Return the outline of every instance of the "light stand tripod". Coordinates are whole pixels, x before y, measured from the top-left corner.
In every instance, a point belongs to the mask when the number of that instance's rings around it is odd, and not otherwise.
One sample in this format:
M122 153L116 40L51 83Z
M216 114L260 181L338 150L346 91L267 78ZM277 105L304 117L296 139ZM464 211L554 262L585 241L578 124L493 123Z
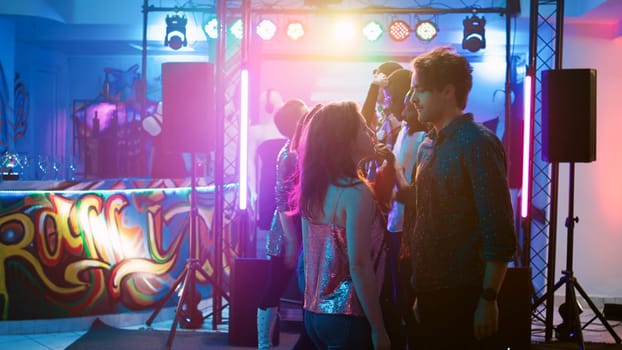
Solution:
M229 302L227 293L219 286L212 279L201 267L201 261L199 252L200 244L200 240L198 226L198 214L196 190L196 157L195 152L192 152L192 165L190 207L189 246L189 254L184 269L181 274L175 281L166 295L158 303L154 311L146 323L149 327L168 299L173 295L179 284L183 281L181 293L176 309L174 320L167 341L167 349L171 349L178 322L184 317L188 317L186 311L185 307L192 303L194 308L198 304L197 295L195 291L196 277L196 273L199 273ZM202 322L203 318L200 312L196 319L185 320L189 322ZM189 231L184 230L184 234Z
M580 312L576 297L575 289L580 293L583 298L588 304L596 316L612 336L618 345L622 342L620 338L581 286L574 275L573 264L574 226L580 219L574 216L574 192L575 162L569 162L569 187L568 210L568 216L565 223L568 235L567 244L566 269L562 271L562 276L558 282L554 285L553 289L549 291L534 303L534 309L539 305L546 300L548 295L553 293L563 285L566 287L565 298L565 310L560 307L560 311L565 322L557 328L560 337L575 340L581 350L585 349L583 334L579 316Z

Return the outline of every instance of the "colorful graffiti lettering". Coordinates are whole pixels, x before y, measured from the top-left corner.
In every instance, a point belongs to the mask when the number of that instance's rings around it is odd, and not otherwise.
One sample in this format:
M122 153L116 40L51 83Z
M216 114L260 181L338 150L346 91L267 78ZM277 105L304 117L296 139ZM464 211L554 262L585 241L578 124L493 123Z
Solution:
M18 195L3 193L0 197L0 303L1 319L6 320L77 316L148 309L163 297L181 273L188 255L189 189L160 189L141 192L105 191L97 193L70 193L42 192ZM199 250L202 266L210 276L215 272L212 265L214 241L211 226L213 211L212 200L198 205L198 230L201 243ZM231 238L230 219L225 219L223 238L228 252L224 254L224 278L228 278L228 267L236 256L240 240ZM208 282L198 273L197 280L203 291L207 290Z

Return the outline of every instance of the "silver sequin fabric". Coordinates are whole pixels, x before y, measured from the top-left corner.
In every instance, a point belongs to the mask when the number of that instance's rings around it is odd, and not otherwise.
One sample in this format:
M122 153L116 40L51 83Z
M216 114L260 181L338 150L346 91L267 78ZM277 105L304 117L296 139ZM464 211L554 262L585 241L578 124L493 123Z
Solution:
M280 212L285 212L289 210L289 196L295 184L295 180L294 176L297 168L297 160L296 153L289 151L290 141L287 141L280 151L277 159L275 192L276 208L272 220L270 230L267 236L266 247L266 254L270 256L279 256L283 253L284 237L284 232L278 214Z
M345 228L332 224L313 224L303 218L303 228L305 279L304 309L318 314L337 314L357 316L365 316L357 297L349 270L350 266L348 260L346 234ZM384 230L381 217L376 214L373 224L371 236L371 245L370 258L373 264L379 294L384 274L386 251L383 245Z

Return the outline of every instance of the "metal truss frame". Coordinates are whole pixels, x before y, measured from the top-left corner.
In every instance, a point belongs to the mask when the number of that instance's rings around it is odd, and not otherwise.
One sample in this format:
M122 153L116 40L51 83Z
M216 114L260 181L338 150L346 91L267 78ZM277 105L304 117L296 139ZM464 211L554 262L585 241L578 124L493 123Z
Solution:
M533 79L533 105L532 109L533 127L531 157L531 190L529 194L530 214L522 226L527 232L529 247L524 258L532 271L533 298L537 300L553 288L555 281L558 184L559 169L558 164L542 161L542 106L541 71L561 68L564 0L531 0L530 11L530 35L529 54L530 60L528 73ZM553 293L548 293L545 302L533 305L532 314L533 324L544 323L545 331L545 342L552 339L554 298Z

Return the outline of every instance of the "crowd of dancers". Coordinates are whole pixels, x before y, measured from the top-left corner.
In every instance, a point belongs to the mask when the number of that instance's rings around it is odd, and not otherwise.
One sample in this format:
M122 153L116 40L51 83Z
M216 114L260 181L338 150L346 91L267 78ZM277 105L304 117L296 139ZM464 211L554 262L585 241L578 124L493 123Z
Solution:
M407 69L395 62L387 62L376 68L363 107L352 101L333 101L310 108L301 100L289 100L275 113L274 120L278 129L288 140L278 155L276 174L276 208L268 236L267 251L270 262L270 276L257 311L258 343L260 349L269 349L277 316L279 301L291 277L297 273L303 297L305 331L295 349L501 349L497 335L499 312L497 298L508 265L515 253L516 241L503 145L494 133L473 119L465 110L472 83L472 69L467 60L451 49L442 47L417 56Z

